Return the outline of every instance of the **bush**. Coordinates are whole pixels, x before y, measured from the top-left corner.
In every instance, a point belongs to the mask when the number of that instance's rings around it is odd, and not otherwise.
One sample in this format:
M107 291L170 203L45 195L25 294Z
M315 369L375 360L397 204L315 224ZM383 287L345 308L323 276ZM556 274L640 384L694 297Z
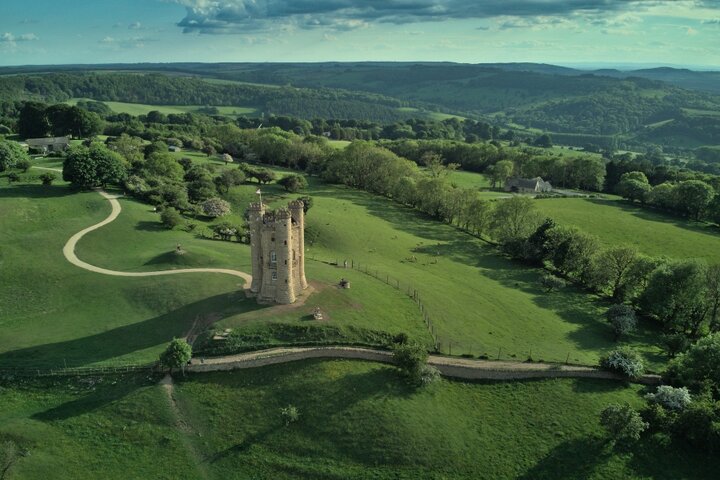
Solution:
M171 374L174 368L180 368L184 372L184 367L190 360L192 356L192 347L183 339L174 338L172 340L164 352L160 355L159 362L161 366L169 369Z
M287 405L289 406L281 408L281 416L284 421L286 426L287 426L298 421L300 416L299 410L296 406L292 405Z
M304 176L300 175L292 174L284 177L280 180L277 183L284 187L286 191L294 193L300 190L307 188L308 183Z
M561 289L566 286L565 280L554 275L550 274L546 274L542 276L540 282L542 287L548 292Z
M628 347L622 347L613 351L607 356L601 359L600 364L603 368L620 373L630 378L636 378L642 376L644 372L644 365L641 357L637 352Z
M393 345L393 358L397 366L412 385L425 386L435 381L439 378L439 371L434 367L427 365L428 353L425 347L417 343L401 343Z
M172 229L182 223L182 217L176 209L172 207L168 207L163 210L160 216L162 224L169 229Z
M634 310L629 306L622 304L617 304L610 307L607 312L606 316L615 333L616 339L633 332L637 329L637 319Z
M25 173L30 169L32 165L30 161L30 160L24 158L19 160L18 160L15 166L18 169Z
M52 185L52 184L57 178L57 177L54 173L50 172L46 172L42 174L39 177L43 185L48 186Z
M230 213L231 209L230 204L226 201L219 198L210 198L201 204L202 212L207 216L215 218L223 216Z
M15 172L10 172L7 176L8 182L9 184L14 182L18 182L20 180L20 176Z
M649 401L659 404L668 409L679 411L686 409L691 404L692 400L690 393L686 387L677 388L667 385L663 385L658 387L655 393L649 393L644 397Z
M637 412L628 404L621 405L617 404L610 404L601 412L600 423L606 429L611 439L617 442L629 442L639 440L641 433L647 429L649 424L644 421L638 412Z

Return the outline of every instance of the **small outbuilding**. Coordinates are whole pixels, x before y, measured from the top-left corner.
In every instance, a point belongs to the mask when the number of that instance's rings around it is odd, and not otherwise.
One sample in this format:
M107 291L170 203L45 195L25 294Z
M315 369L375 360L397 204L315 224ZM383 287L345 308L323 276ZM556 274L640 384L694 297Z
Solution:
M545 181L540 177L530 179L518 178L513 178L506 181L504 187L505 191L517 193L547 193L553 191L550 182Z
M64 136L66 137L58 137L36 138L26 139L25 142L31 150L42 151L43 153L60 152L68 148L70 141L70 137Z

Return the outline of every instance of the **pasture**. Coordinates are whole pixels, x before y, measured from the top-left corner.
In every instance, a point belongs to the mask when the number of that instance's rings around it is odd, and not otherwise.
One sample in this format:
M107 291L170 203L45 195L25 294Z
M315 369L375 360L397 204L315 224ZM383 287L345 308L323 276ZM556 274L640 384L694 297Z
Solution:
M155 105L109 101L103 101L114 113L126 113L133 116L146 115L151 111L158 111L165 114L200 113L199 110L206 107L201 105ZM255 107L235 106L213 106L218 109L220 115L233 116L255 115L259 113ZM80 100L89 100L87 99L76 98L66 102L72 105L76 104Z
M227 373L212 373L178 378L172 401L164 387L156 384L158 378L143 376L94 377L74 379L60 378L1 385L0 438L12 438L27 454L11 469L11 478L89 479L93 478L122 479L130 475L146 478L244 478L307 479L516 478L532 480L565 478L692 479L711 478L718 467L716 460L651 435L627 450L613 450L599 429L598 414L608 403L642 404L638 388L607 381L562 379L519 382L458 382L445 380L419 391L407 386L392 367L364 362L315 360ZM299 408L299 420L286 426L279 410L291 404Z
M623 200L599 199L552 198L539 200L535 203L541 213L555 220L558 224L578 227L587 232L598 236L602 243L608 246L625 244L634 246L640 251L648 255L680 259L685 258L699 258L711 262L720 262L720 230L715 227L639 206Z

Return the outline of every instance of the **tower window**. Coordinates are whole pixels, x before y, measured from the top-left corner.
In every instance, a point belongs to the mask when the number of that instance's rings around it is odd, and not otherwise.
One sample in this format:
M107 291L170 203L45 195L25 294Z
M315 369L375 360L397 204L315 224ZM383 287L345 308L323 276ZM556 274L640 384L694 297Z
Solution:
M272 263L276 263L277 261L277 256L275 251L271 251L270 254L270 262Z
M272 281L276 281L277 279L277 272L275 271L274 270L271 274L271 279Z

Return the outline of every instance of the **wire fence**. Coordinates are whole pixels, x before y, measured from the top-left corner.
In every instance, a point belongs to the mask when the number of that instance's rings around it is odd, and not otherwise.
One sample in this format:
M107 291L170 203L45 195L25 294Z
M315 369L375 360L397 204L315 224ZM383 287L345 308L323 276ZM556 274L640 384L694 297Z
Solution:
M457 357L477 358L491 360L521 362L540 362L584 366L589 365L588 361L577 357L577 352L564 352L564 355L558 356L558 352L549 353L543 349L524 348L518 347L510 351L506 348L494 346L491 341L486 344L473 340L463 341L439 331L438 326L443 321L429 311L427 305L422 301L423 296L413 283L407 280L401 280L370 264L352 259L321 259L314 256L306 256L310 260L341 268L348 268L370 276L392 287L408 296L419 308L426 328L433 341L434 351L439 354Z

